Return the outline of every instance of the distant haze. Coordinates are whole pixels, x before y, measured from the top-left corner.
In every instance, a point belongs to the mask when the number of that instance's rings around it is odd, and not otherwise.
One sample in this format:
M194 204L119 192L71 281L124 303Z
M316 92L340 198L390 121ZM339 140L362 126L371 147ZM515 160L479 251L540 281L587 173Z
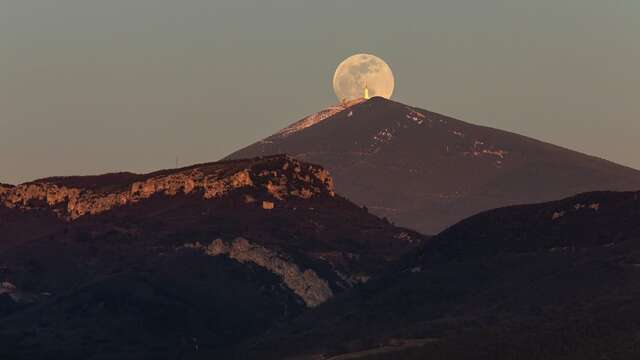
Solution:
M456 117L469 122L509 130L634 167L640 167L640 1L558 0L466 0L403 1L201 0L5 0L0 2L0 182L16 183L50 175L87 174L126 170L140 172L175 166L177 156L180 165L216 160L305 116L336 102L331 81L337 64L351 54L362 52L378 55L390 64L396 78L394 100Z

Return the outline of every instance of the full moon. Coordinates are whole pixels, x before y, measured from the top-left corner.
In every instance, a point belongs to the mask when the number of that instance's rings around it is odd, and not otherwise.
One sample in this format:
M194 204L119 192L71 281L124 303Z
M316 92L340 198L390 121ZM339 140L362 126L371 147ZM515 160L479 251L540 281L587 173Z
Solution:
M386 62L376 56L368 54L356 54L346 59L339 64L335 72L333 79L333 87L336 95L340 101L345 100L352 100L364 97L365 84L368 89L369 97L380 96L389 99L393 93L395 80L391 69Z

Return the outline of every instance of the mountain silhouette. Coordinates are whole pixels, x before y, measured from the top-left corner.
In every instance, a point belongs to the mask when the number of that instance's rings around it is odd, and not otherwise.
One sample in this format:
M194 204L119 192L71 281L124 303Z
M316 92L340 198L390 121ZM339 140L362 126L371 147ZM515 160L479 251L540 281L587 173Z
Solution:
M286 358L291 355L324 358L393 359L520 359L527 360L550 359L637 359L640 355L637 338L640 324L640 192L593 192L547 203L513 206L487 211L464 220L427 241L419 250L390 267L387 273L320 307L308 312L289 325L253 344L245 344L240 352L250 358Z
M435 234L462 219L484 210L509 205L548 201L584 192L602 190L640 190L640 172L608 161L509 132L472 124L379 97L365 101L358 101L333 107L308 117L265 139L235 152L226 158L234 159L285 153L302 160L322 165L333 174L338 192L355 202L367 206L371 212L405 226L427 233Z
M334 193L332 177L322 168L283 155L263 158L203 164L145 174L118 173L95 176L52 177L18 185L0 185L0 359L89 358L179 358L201 351L227 347L319 305L375 275L387 265L424 241L425 237L413 231L396 227Z

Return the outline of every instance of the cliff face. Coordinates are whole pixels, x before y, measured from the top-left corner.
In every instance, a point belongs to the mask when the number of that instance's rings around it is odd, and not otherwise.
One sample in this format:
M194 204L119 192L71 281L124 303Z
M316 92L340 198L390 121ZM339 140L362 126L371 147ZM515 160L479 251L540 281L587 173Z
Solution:
M11 185L1 184L0 182L0 196L2 196L6 193L10 192L15 187Z
M150 174L149 179L133 182L125 187L107 192L98 189L64 186L64 178L53 181L46 179L13 187L9 186L0 186L0 201L10 208L30 209L47 207L53 209L62 219L73 220L88 214L99 214L119 206L137 203L156 195L174 196L180 194L200 196L204 199L215 199L237 189L254 187L265 190L278 200L294 197L306 199L320 195L335 196L333 182L327 171L319 167L304 163L289 157L277 156L257 160L253 162L237 162L247 167L234 168L230 174L224 166L210 164L206 164L159 175Z

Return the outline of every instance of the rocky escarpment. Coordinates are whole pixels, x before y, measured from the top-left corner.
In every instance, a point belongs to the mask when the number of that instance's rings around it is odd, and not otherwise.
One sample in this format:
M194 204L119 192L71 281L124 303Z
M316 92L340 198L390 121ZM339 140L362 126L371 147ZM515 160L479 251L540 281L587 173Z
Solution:
M254 244L243 238L238 238L229 243L225 242L219 238L208 245L203 245L199 242L186 245L188 247L204 251L207 254L212 256L225 255L242 263L250 262L264 268L281 277L285 285L303 300L308 307L314 307L319 305L332 297L333 293L327 281L323 279L312 269L302 269L292 261L288 260L285 256L259 245Z
M14 187L15 186L3 184L0 183L0 196L2 196L6 193L10 192Z
M334 196L333 181L327 171L320 167L304 163L286 156L272 156L258 159L204 164L181 169L163 171L142 176L142 180L132 182L116 189L106 189L93 186L76 186L80 178L54 178L41 180L16 186L0 186L0 202L8 207L25 209L44 208L52 208L62 219L73 220L88 214L95 215L112 209L119 206L136 203L156 195L173 196L180 194L199 196L205 199L213 199L218 198L236 189L253 187L265 191L276 200L283 200L289 197L308 199L315 196Z

